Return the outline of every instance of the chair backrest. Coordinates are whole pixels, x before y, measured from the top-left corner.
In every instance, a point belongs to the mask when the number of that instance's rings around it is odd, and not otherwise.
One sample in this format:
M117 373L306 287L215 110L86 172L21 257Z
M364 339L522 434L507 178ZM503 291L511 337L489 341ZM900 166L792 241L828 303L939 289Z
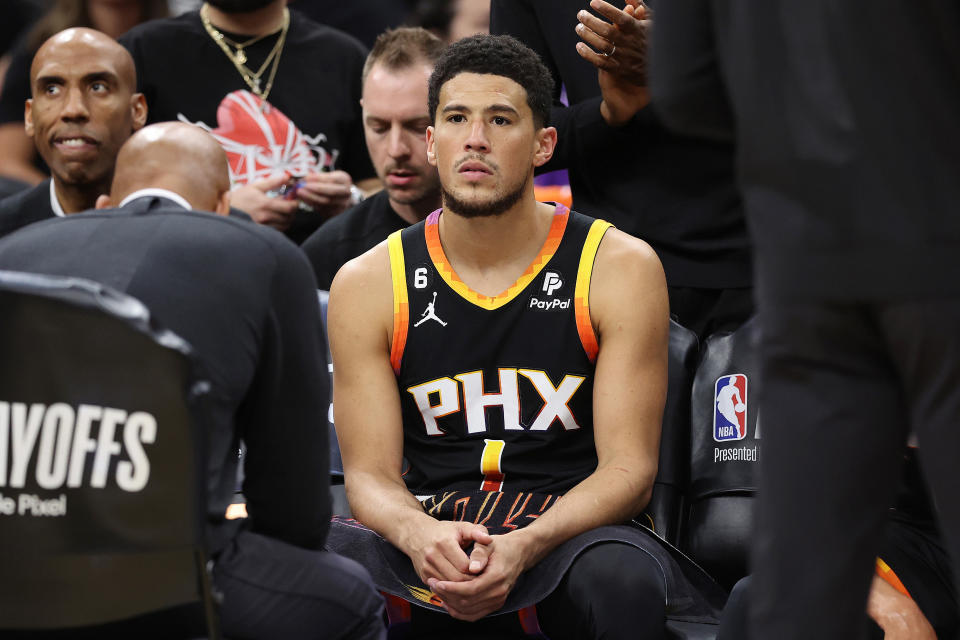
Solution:
M756 319L751 319L732 333L714 334L705 341L693 383L691 407L689 505L685 530L685 550L723 585L729 586L746 573L752 523L760 447L760 432L756 399L760 386L756 340L758 328Z
M197 377L189 346L175 334L156 328L142 303L95 283L79 279L0 272L0 563L5 588L0 589L0 626L13 629L55 629L103 624L192 603L203 603L211 637L217 635L203 550L205 460L202 447L203 397L210 386Z
M333 384L333 365L329 347L329 341L327 331L327 316L329 293L324 290L318 290L321 320L327 347L327 369L331 377L330 384L331 394L330 403L327 415L329 440L331 486L330 484L332 513L337 516L352 517L352 512L346 497L344 482L343 464L334 419L334 410L332 394Z
M343 476L343 465L334 422L334 414L332 393L333 383L333 365L329 347L329 341L327 333L327 316L329 293L324 290L317 290L320 309L320 313L324 337L327 346L326 350L327 356L327 369L331 377L330 383L331 395L327 416L330 448L330 475L335 478Z
M669 332L668 367L668 388L662 423L658 469L651 499L644 512L652 519L655 532L673 545L678 545L688 476L690 440L690 391L697 362L699 345L695 333L671 320Z

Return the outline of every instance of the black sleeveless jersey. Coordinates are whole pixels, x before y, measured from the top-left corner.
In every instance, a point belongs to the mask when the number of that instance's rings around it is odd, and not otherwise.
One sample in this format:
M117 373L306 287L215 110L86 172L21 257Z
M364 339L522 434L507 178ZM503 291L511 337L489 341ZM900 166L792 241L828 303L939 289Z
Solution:
M563 494L595 470L597 463L593 434L593 378L598 347L589 312L589 286L596 251L609 223L589 218L558 204L551 228L539 255L514 285L494 298L476 293L458 278L445 256L439 238L439 210L424 221L390 235L388 242L393 281L394 315L391 361L398 380L404 428L404 454L410 466L404 476L409 490L421 495L446 490L526 491Z

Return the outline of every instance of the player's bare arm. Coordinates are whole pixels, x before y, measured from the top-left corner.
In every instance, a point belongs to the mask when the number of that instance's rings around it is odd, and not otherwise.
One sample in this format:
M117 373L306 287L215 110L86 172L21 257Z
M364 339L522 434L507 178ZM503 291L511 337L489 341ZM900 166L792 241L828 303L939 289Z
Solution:
M419 502L408 490L402 479L402 426L400 401L390 359L392 324L392 287L387 247L384 243L342 267L332 284L328 315L330 342L334 365L334 402L338 435L344 464L346 491L354 516L409 556L422 580L437 579L456 581L468 578L468 558L463 548L475 541L491 542L484 527L470 523L440 522L425 513Z
M666 393L669 314L665 278L658 259L646 243L611 228L605 235L597 255L590 291L591 318L600 344L594 390L594 430L598 461L597 470L576 486L531 525L502 536L493 536L492 545L478 545L473 558L483 570L476 580L457 584L431 580L431 587L444 598L448 611L456 617L473 620L499 609L521 572L535 565L555 547L578 534L603 525L621 523L637 515L648 503L657 469L661 418Z

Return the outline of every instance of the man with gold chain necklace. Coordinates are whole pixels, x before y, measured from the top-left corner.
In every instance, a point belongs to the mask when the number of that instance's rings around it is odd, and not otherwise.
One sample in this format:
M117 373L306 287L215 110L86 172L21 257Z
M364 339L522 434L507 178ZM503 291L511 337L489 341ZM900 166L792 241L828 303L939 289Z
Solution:
M151 108L150 122L177 120L193 123L210 131L224 148L230 161L233 206L250 214L258 222L278 228L299 244L328 217L338 214L361 198L364 190L376 188L377 182L364 145L360 108L360 76L366 52L360 43L337 30L314 23L286 7L286 0L208 0L195 12L142 25L120 38L136 60L139 86Z

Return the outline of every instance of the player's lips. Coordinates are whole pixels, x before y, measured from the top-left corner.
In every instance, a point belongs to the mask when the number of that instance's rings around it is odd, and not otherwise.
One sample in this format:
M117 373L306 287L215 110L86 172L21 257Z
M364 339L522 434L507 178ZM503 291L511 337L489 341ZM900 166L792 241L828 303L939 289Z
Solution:
M493 171L490 167L483 163L478 161L469 161L462 164L458 169L458 173L471 181L480 180L489 176L493 175Z

